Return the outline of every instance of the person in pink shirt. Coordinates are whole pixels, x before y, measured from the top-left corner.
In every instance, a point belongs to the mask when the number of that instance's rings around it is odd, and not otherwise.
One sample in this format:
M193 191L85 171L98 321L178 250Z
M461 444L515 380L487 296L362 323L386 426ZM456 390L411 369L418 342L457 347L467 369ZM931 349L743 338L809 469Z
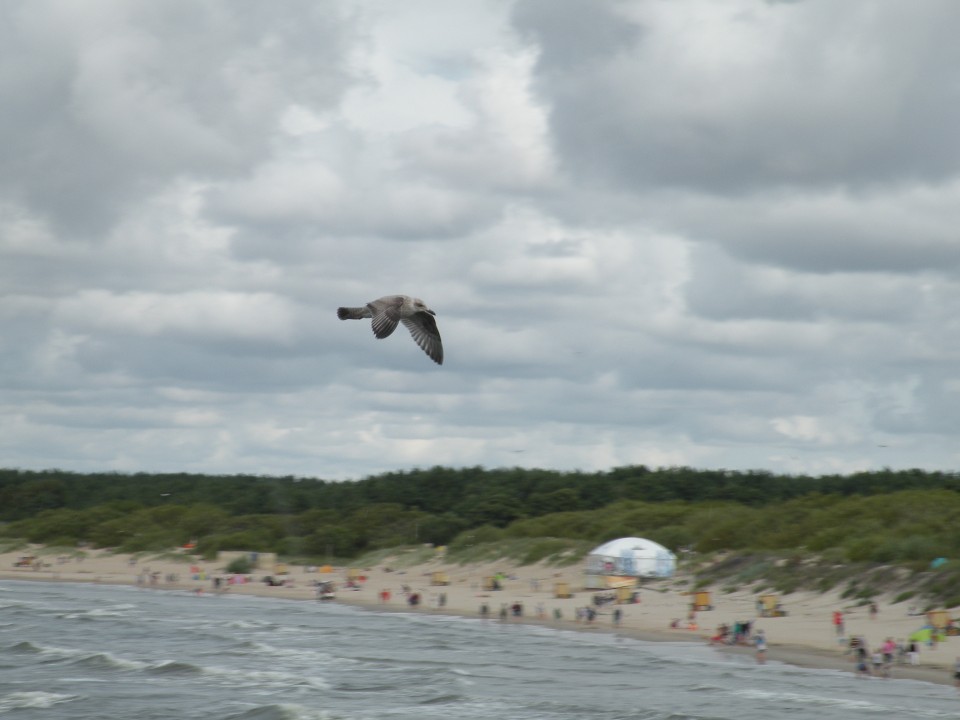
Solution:
M897 649L897 646L892 637L888 637L881 646L880 651L882 654L882 673L883 677L890 677L890 671L893 665Z

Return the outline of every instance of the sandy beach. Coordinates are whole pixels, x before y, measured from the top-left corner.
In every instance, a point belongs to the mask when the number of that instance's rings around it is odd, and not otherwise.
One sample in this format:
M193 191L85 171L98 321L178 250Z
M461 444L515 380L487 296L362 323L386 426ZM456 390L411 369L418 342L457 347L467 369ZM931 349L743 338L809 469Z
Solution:
M0 580L79 582L131 585L185 592L214 592L214 578L221 577L221 591L295 600L316 600L315 582L330 579L337 585L335 602L367 607L373 610L446 613L479 618L481 607L487 605L492 621L499 621L501 608L507 607L507 622L539 623L587 632L615 632L641 640L706 643L720 624L751 621L768 636L767 659L805 667L854 671L854 662L832 624L833 611L844 611L845 638L862 635L873 649L889 637L903 641L926 622L924 617L908 615L909 603L878 602L878 613L872 619L867 606L858 606L834 593L797 593L780 598L787 616L771 618L757 617L757 595L750 592L723 593L716 589L711 591L711 610L696 612L694 629L686 628L690 602L682 574L670 580L647 582L641 590L639 604L603 604L592 623L577 621L577 609L592 605L594 591L583 590L581 567L515 566L507 562L467 565L448 564L440 557L409 566L389 559L374 567L334 567L326 574L318 568L290 565L288 575L277 575L285 584L273 587L261 581L274 568L259 568L250 575L252 581L239 584L225 582L225 561L209 562L186 556L133 556L93 550L84 557L67 557L38 547L0 554ZM960 653L960 637L952 637L934 647L921 646L919 665L893 664L890 677L953 685L952 665ZM501 590L484 590L485 579L500 573L504 578ZM555 583L567 584L574 597L556 598ZM720 645L721 651L753 654L750 647ZM33 555L39 561L28 567L15 567L23 555ZM411 606L403 588L421 596L420 605ZM350 574L361 576L356 588L345 587ZM523 617L515 617L510 610L516 604L522 605ZM614 608L621 610L619 626L614 624ZM672 620L681 620L682 629L671 629ZM432 584L434 579L447 579L448 585Z

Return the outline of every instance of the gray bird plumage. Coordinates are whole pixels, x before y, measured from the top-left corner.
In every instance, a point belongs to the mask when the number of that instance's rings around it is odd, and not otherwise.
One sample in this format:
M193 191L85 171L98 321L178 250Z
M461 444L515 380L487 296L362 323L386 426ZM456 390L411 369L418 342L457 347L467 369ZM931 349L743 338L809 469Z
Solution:
M420 348L437 364L443 364L443 351L441 338L434 318L435 314L421 299L403 295L389 295L372 301L361 307L341 307L336 311L340 320L371 318L374 335L379 339L387 337L393 333L398 324L402 322Z

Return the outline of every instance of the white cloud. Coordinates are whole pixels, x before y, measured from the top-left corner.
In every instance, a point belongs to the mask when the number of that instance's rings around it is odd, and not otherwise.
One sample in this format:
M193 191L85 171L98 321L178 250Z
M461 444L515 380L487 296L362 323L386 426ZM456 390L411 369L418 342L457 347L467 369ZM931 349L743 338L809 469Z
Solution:
M0 100L7 100L0 130L9 141L0 175L0 443L7 463L23 467L270 473L349 477L414 465L512 465L591 469L632 462L836 473L882 466L955 468L960 349L960 159L955 141L956 4L939 0L911 8L854 0L837 7L824 2L555 3L551 0L290 2L281 13L257 2L73 3L39 0L0 9ZM442 369L427 362L404 332L376 341L367 323L340 323L334 310L395 291L422 296L436 311L447 354Z
M505 190L534 190L554 185L556 170L545 109L530 92L535 54L528 49L511 54L491 51L478 56L476 78L457 85L465 108L470 108L469 120L454 124L427 122L399 138L400 153L407 168L469 187Z
M212 291L199 291L170 295L142 292L118 294L100 290L90 290L62 300L53 311L55 320L67 327L81 328L86 332L153 336L164 335L206 338L226 337L288 344L293 338L295 329L292 308L285 299L271 294Z

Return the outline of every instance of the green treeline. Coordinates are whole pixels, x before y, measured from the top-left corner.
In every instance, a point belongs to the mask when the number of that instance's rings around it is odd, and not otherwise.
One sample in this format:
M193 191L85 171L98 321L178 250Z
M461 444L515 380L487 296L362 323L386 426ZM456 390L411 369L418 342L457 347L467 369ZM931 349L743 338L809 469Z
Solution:
M565 473L544 470L435 468L386 474L350 482L333 482L306 478L172 474L81 474L62 471L0 471L0 534L61 546L81 542L128 551L155 550L195 541L207 555L222 549L273 551L286 555L351 557L368 550L418 543L465 545L506 538L560 538L598 542L625 535L643 535L674 549L807 550L851 561L925 561L941 556L960 557L960 476L953 473L889 470L840 476L789 476L758 472L705 471L687 468L651 469L638 465L594 473Z
M651 503L624 501L600 510L554 514L515 522L496 533L498 537L562 537L598 540L640 534L673 549L687 548L701 552L725 550L776 551L787 554L800 549L845 562L920 562L925 565L936 557L960 557L960 493L950 489L932 490L906 490L869 496L824 495L816 493L759 507L727 502L683 502Z

